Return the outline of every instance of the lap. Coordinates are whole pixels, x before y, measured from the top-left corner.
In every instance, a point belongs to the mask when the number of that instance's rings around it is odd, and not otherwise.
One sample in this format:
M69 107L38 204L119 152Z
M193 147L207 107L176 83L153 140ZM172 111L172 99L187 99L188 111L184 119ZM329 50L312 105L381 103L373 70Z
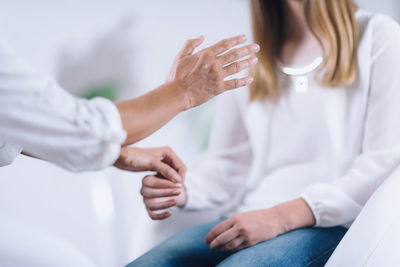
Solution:
M341 227L334 227L332 228L308 228L300 229L286 233L270 240L265 241L251 247L242 250L228 257L218 265L219 267L232 266L302 266L323 266L326 262L348 229Z
M207 234L219 221L216 221L194 227L184 231L172 237L159 245L128 265L129 267L138 266L161 266L165 267L194 266L287 266L323 266L347 230L343 227L325 228L308 228L296 230L279 236L273 239L265 241L254 246L237 252L233 254L231 253L212 250L205 244L204 239Z
M395 252L400 246L400 230L398 224L400 220L400 210L398 207L400 200L399 187L400 189L400 167L398 167L384 182L371 197L337 248L327 264L329 266L400 266L400 254ZM357 254L357 258L352 256Z
M155 266L171 267L188 266L214 266L229 255L229 254L225 252L215 251L211 250L208 245L204 241L205 237L210 230L221 221L215 221L190 228L173 236L128 265L130 267L136 266L140 267Z

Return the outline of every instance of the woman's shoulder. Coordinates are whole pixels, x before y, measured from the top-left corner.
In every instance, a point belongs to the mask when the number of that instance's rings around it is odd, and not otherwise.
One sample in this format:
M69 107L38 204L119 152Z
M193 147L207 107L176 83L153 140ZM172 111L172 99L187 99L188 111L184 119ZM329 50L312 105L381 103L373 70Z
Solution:
M400 26L395 20L390 17L386 15L381 14L373 13L363 10L359 10L356 14L356 18L358 22L360 31L359 33L360 43L360 53L366 53L370 55L369 59L373 61L376 59L385 51L389 49L393 55L392 56L393 59L400 57L400 50L394 49L392 48L396 47L400 47Z
M371 31L371 36L374 41L385 41L392 38L400 35L400 27L398 23L394 19L387 15L376 13L369 12L361 9L356 12L356 19L359 25L360 29L360 38L364 37L369 30Z

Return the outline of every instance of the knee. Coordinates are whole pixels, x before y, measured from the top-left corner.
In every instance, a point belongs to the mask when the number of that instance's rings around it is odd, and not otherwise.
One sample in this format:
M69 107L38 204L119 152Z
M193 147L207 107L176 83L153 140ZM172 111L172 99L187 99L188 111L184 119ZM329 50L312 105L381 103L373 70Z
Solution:
M237 252L226 259L217 266L312 266L317 265L327 260L343 236L347 230L340 228L322 229L301 229L284 234L275 238Z
M161 266L165 267L174 266L174 267L181 266L192 266L192 263L198 261L204 261L203 256L209 256L210 252L208 247L204 242L204 237L211 227L216 224L215 221L214 223L206 224L191 228L179 233L165 241L128 265L130 267L137 266L141 266L145 267L150 266Z
M173 237L165 241L159 245L138 258L128 265L128 267L151 267L160 266L164 267L175 266L181 266L178 261L181 255L185 254L188 247L189 246L185 246L185 239L182 239L177 236L173 236Z
M233 267L250 266L254 267L263 266L292 266L293 261L289 260L296 257L293 255L289 255L281 250L273 249L264 249L260 250L255 247L249 247L233 254L228 257L217 265L219 267Z

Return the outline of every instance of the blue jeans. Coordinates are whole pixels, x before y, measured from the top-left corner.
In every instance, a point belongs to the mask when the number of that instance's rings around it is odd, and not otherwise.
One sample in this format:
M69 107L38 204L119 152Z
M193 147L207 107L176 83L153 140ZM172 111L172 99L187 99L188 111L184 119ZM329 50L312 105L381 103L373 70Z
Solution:
M282 266L323 266L326 262L348 229L343 227L323 228L304 228L289 232L272 239L234 253L210 250L209 246L204 243L204 239L207 234L219 221L197 226L184 231L170 238L129 264L128 267L176 267L215 266L224 267L271 266L275 267Z

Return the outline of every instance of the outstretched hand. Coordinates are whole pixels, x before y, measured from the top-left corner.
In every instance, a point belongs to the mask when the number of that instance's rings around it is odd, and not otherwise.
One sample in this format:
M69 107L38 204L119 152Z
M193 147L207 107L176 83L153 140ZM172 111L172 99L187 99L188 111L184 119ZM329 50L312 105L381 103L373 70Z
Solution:
M176 183L182 183L186 172L186 167L179 157L174 153L172 149L168 147L158 148L149 148L123 147L120 152L120 156L113 166L123 170L136 172L143 171L153 171L158 173L167 179Z
M166 83L155 89L135 99L130 99L116 103L116 106L120 114L123 127L127 134L127 137L123 145L127 145L132 144L148 136L157 130L179 113L183 111L199 105L228 90L248 85L252 82L253 78L248 76L243 78L226 80L226 78L241 71L249 68L257 63L257 58L253 55L261 48L256 44L246 45L242 47L234 48L234 47L244 43L247 38L243 35L239 35L219 42L196 53L193 51L204 41L203 37L187 41L185 45L176 58L168 76Z
M195 49L203 43L204 37L188 40L177 56L171 68L166 82L179 81L182 86L186 90L185 109L188 109L200 105L215 96L229 90L249 85L254 79L248 76L238 79L225 80L227 77L247 69L256 64L258 60L254 55L261 48L256 44L250 44L239 48L231 49L234 47L244 43L248 40L245 35L239 35L219 42L194 54Z

